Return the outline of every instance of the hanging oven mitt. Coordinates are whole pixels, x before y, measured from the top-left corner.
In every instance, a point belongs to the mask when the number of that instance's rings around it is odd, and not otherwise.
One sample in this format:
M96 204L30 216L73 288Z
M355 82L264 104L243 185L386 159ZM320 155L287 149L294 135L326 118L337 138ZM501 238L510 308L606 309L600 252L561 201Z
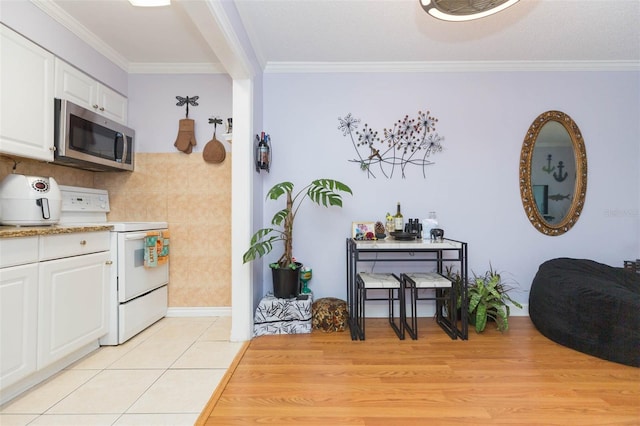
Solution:
M192 152L192 147L196 145L196 141L194 131L194 120L185 118L179 121L179 130L177 138L174 144L177 148L179 150L188 154Z

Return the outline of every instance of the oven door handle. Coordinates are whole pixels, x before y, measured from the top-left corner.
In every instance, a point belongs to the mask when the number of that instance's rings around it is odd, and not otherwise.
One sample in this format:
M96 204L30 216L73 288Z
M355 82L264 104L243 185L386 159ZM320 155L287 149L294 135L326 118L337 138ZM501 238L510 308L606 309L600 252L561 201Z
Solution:
M126 233L124 237L126 241L133 240L140 240L144 239L147 235L147 233L145 232L141 232L137 233Z

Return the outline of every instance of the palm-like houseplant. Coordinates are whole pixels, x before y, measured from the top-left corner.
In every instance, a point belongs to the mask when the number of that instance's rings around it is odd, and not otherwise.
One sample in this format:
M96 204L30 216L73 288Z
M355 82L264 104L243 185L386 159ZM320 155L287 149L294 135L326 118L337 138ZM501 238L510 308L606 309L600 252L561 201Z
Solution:
M271 268L286 268L297 269L293 256L293 237L294 221L302 203L307 198L315 203L326 207L333 206L342 207L342 198L340 192L352 194L351 189L344 183L331 179L316 179L293 195L294 184L290 182L282 182L275 185L267 192L266 199L276 200L286 194L286 203L285 208L275 213L270 224L281 228L270 227L260 229L252 236L249 249L244 253L243 258L244 263L257 259L271 252L275 242L282 241L284 245L284 251L278 261L270 264Z

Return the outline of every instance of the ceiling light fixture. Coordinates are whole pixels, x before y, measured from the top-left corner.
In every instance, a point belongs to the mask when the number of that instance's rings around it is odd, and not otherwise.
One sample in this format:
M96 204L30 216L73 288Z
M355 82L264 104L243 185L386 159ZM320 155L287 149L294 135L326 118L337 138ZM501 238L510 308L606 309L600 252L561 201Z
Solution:
M129 0L129 1L133 6L142 7L151 7L166 6L170 5L170 0Z
M420 0L420 3L424 10L432 16L439 19L449 21L467 21L488 16L503 10L515 4L518 0Z

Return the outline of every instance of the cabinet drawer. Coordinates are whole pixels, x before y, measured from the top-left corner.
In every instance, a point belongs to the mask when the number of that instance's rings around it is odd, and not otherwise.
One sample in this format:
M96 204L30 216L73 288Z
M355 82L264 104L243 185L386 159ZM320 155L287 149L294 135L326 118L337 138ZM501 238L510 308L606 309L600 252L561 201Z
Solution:
M0 268L38 262L38 239L37 235L32 237L8 238L0 238Z
M43 236L40 240L40 260L42 261L104 251L109 250L110 246L110 232L106 231L98 232L85 232Z

